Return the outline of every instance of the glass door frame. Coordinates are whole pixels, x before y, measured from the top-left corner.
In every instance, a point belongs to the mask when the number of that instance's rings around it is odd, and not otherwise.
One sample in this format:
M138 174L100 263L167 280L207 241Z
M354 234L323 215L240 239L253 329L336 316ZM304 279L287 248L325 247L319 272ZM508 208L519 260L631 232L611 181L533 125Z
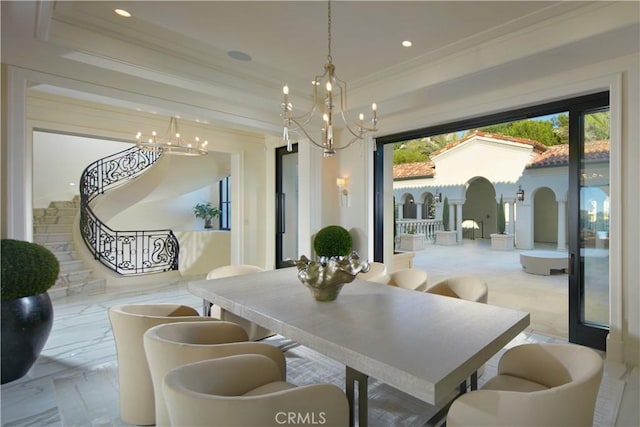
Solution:
M606 350L606 341L610 330L609 325L606 326L588 322L584 319L585 279L584 258L581 253L582 248L580 222L581 168L583 157L585 140L584 135L585 122L584 116L589 113L604 109L609 107L609 92L602 92L571 106L569 112L569 192L568 196L569 234L569 341L602 350ZM608 283L609 289L612 283Z
M286 146L276 148L275 155L275 263L276 269L290 267L291 265L284 262L283 255L284 250L283 241L283 235L286 229L286 209L284 204L285 200L283 190L283 158L284 156L298 153L298 144L292 144L292 150L288 151Z
M565 112L569 112L569 128L570 138L568 211L569 215L569 254L581 253L577 250L579 243L579 188L574 181L579 177L579 147L575 141L571 142L578 135L582 135L581 125L576 119L578 111L590 111L599 107L610 106L610 91L601 91L585 95L507 111L409 131L377 138L373 172L374 230L374 261L384 262L384 181L389 178L384 177L384 145L392 143L466 130L489 125ZM584 292L583 276L573 274L580 271L580 257L574 257L569 262L569 305L568 309L569 319L569 341L600 349L605 349L609 327L595 327L580 322L581 314L580 299Z

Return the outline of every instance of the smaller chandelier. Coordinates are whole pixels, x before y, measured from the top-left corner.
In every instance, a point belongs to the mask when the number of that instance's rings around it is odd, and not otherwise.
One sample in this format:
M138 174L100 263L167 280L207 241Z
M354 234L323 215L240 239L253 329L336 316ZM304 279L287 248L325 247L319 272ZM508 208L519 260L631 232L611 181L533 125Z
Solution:
M171 117L168 129L163 136L158 136L154 130L149 138L144 138L141 132L136 133L136 143L139 148L149 151L188 156L196 156L208 154L207 146L209 141L202 141L196 136L193 141L187 141L182 138L179 130L177 117Z
M301 132L305 138L316 147L323 150L324 157L331 157L339 150L347 148L357 141L364 139L367 133L377 131L377 107L374 102L371 107L372 116L369 122L365 122L364 114L360 113L358 121L352 122L349 116L347 105L347 83L337 77L331 54L331 1L328 1L328 49L327 62L324 66L324 74L315 77L313 81L313 105L309 111L299 116L293 116L293 107L289 100L289 87L285 85L283 89L282 117L284 122L283 141L287 143L287 151L292 151L292 145L289 133ZM350 133L349 140L341 145L336 143L334 135L334 119L339 116L346 130ZM315 119L320 104L322 108L322 116L320 122L315 125L320 129L315 138L311 136L312 131L304 128ZM323 88L325 93L319 94L319 88Z

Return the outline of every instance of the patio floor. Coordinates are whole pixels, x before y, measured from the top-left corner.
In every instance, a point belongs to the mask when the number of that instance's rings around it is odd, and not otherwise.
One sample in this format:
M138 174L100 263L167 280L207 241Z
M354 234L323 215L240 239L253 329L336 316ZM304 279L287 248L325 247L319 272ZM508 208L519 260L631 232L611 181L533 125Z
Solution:
M488 303L495 305L528 311L531 319L530 330L543 334L568 339L568 275L554 270L550 276L535 275L526 273L520 263L520 253L524 251L516 249L509 251L492 250L490 239L478 239L474 240L464 239L462 244L450 246L428 244L425 250L415 252L414 267L426 270L429 274L428 284L431 285L448 276L463 274L474 274L484 279L489 288ZM552 246L536 245L536 249L556 249Z

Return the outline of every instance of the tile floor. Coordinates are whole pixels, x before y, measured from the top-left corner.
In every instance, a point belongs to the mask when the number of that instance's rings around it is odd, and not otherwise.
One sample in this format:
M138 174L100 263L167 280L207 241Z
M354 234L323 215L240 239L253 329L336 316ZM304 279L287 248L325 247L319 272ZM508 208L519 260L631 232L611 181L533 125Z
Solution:
M74 295L54 301L55 319L52 333L38 361L25 377L1 387L1 426L89 426L126 425L117 422L117 403L113 397L113 391L117 386L114 374L116 367L115 349L107 315L108 307L117 303L180 302L201 310L201 301L188 292L184 282L174 282L130 290L116 289L97 295ZM545 315L557 309L557 317L566 319L566 275L548 276L549 283L535 284L537 276L527 275L520 277L520 270L504 260L514 256L498 252L481 260L476 258L477 247L470 246L465 254L435 256L435 247L429 247L416 257L415 265L430 272L430 283L449 274L474 271L489 280L489 303L508 306L517 302L517 307L532 312L532 327L513 341L566 341L562 334L562 320L546 320ZM628 372L625 367L607 366L606 375L611 381L604 382L599 397L599 412L595 426L640 426L638 408L638 369ZM93 386L80 392L78 379L87 380L100 373L107 373L100 384L110 386L103 388ZM91 412L93 417L80 421L69 421L69 413ZM523 290L533 295L523 298L509 292L509 288ZM619 412L617 395L623 388L624 392ZM77 400L69 399L72 387L76 390ZM541 298L549 301L539 304ZM561 302L549 303L556 299Z

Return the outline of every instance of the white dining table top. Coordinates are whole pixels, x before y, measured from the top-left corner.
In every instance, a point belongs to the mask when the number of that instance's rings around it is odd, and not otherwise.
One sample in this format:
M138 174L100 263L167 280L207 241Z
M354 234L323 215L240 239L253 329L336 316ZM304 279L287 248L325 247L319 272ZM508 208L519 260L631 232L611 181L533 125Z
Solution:
M457 393L459 384L480 367L529 325L529 313L521 311L404 289L358 279L344 286L336 301L319 303L298 279L296 267L212 280L191 281L188 286L190 292L223 308L336 360L354 369L434 405L446 404Z

